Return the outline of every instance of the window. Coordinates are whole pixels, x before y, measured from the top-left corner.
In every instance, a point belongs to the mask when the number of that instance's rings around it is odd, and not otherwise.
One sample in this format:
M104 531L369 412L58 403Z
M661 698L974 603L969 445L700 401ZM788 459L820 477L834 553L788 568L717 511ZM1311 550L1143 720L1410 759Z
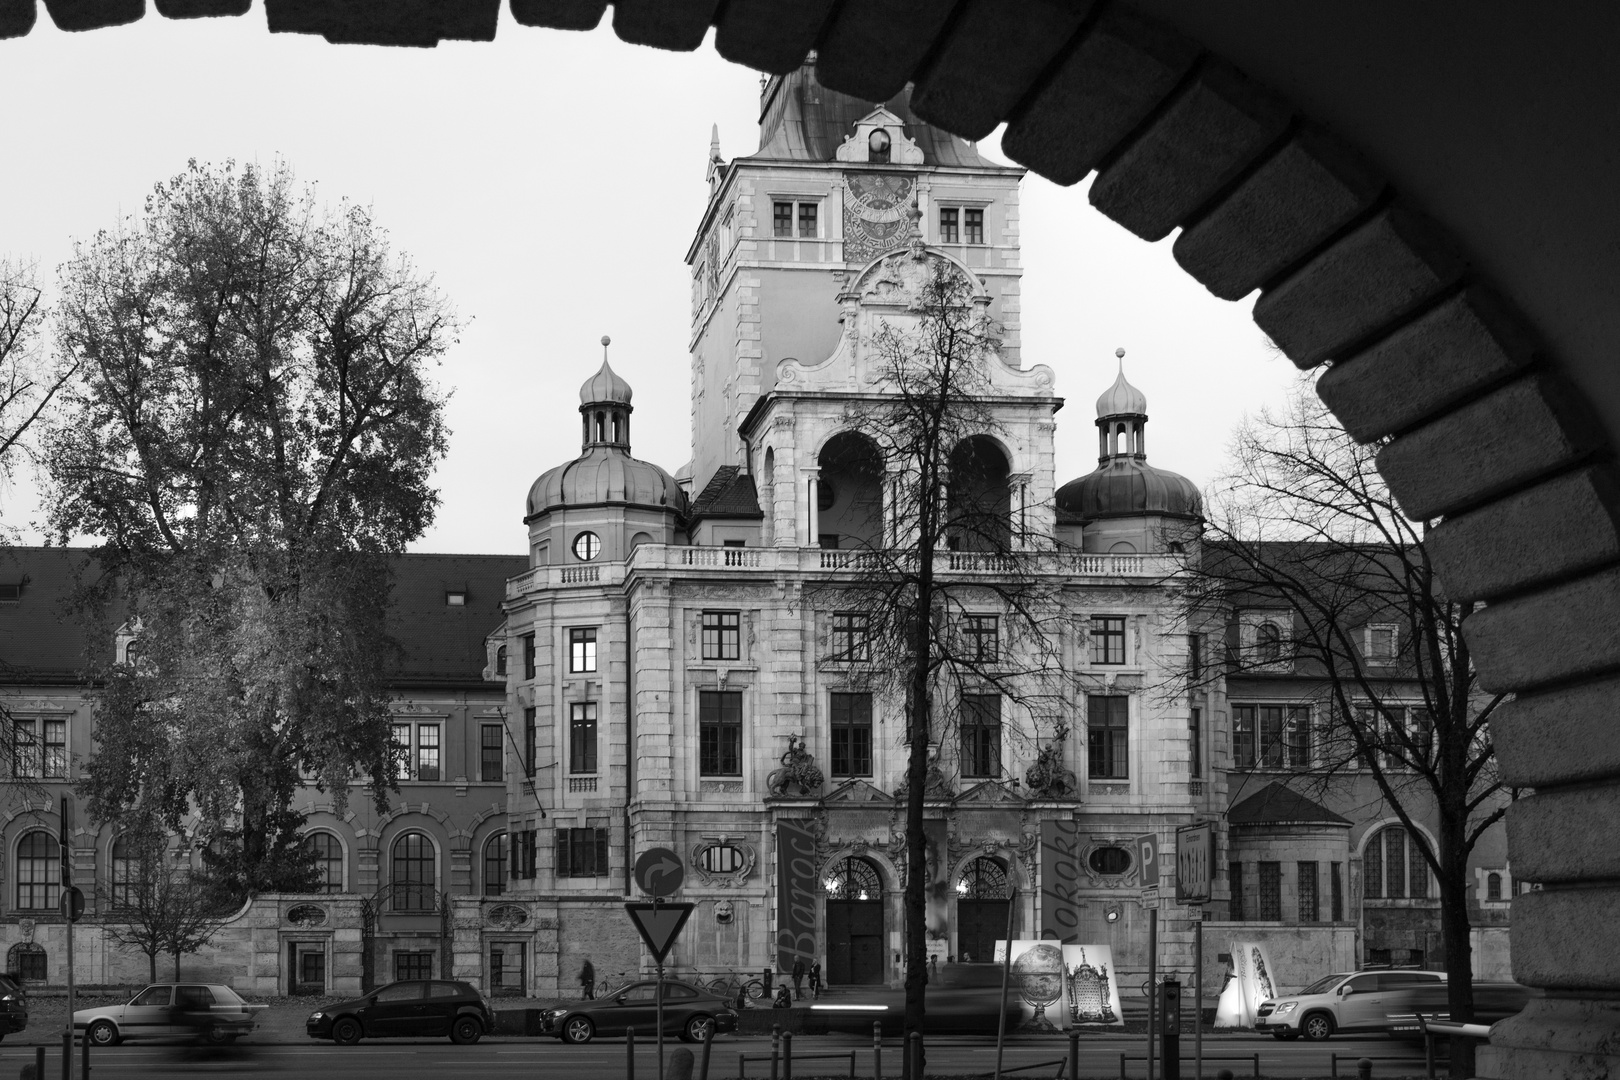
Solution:
M994 615L967 615L964 620L964 632L967 660L980 663L996 663L999 659L999 617Z
M833 617L831 660L838 662L865 662L870 660L869 617L863 613L836 613Z
M829 899L836 900L882 900L881 876L875 865L865 858L850 856L828 868L828 876L823 883Z
M868 162L886 163L890 161L891 145L891 138L885 130L880 128L872 131L868 140Z
M820 550L838 550L840 546L840 534L836 533L817 533L817 545Z
M1277 921L1281 919L1281 863L1273 861L1260 861L1258 865L1259 893L1259 919L1266 921Z
M492 996L522 996L526 987L526 950L524 944L519 942L495 942L490 945L490 986Z
M435 850L430 840L421 833L406 833L397 838L391 849L392 910L402 912L430 912L435 910L434 875Z
M401 780L411 779L412 725L408 723L393 723L392 728L392 751L395 762L395 778Z
M1311 732L1308 706L1275 706L1233 705L1233 760L1235 768L1308 768L1311 764Z
M1503 899L1503 881L1502 874L1498 872L1489 872L1486 877L1486 901L1499 901Z
M703 659L726 660L740 659L740 613L733 611L704 611L702 617L701 653Z
M47 954L43 947L34 942L21 942L8 949L6 970L22 981L44 982L47 978ZM169 991L167 987L163 988L163 1004L167 1004Z
M467 593L463 590L446 591L446 602L447 606L456 607L466 607Z
M435 724L417 724L417 755L416 760L418 781L437 781L441 779L441 725Z
M504 893L507 874L508 853L507 848L507 833L501 832L490 837L484 844L482 866L483 894L487 896L498 896Z
M307 833L302 842L305 851L309 854L317 874L317 883L314 891L322 893L339 893L343 891L344 879L344 856L340 841L330 833L322 831ZM114 857L116 863L116 849Z
M609 873L608 856L608 830L604 828L557 828L556 833L557 877L587 877L604 876Z
M794 203L785 201L776 201L773 205L773 232L776 237L791 237L794 219Z
M571 704L569 743L570 772L574 774L595 774L597 770L597 702L577 702Z
M1001 712L1001 699L999 695L963 695L960 725L962 774L966 778L987 778L1000 776Z
M1433 743L1433 719L1429 710L1421 706L1409 706L1385 702L1378 707L1366 706L1356 709L1356 725L1369 746L1369 751L1363 755L1363 766L1370 769L1373 765L1369 755L1375 750L1380 752L1379 763L1384 770L1398 770L1429 763L1432 759Z
M508 649L506 645L502 645L497 648L495 673L500 676L505 676L507 672Z
M831 774L836 777L872 776L872 696L868 693L832 693L830 701L831 739Z
M57 839L43 830L33 830L24 835L17 848L17 879L16 908L27 910L55 909L58 905L60 871L59 860L60 854Z
M1089 696L1088 701L1088 776L1093 779L1128 779L1128 751L1129 697L1121 695Z
M1344 898L1342 868L1343 863L1333 862L1329 865L1330 875L1330 910L1332 922L1341 922L1344 918Z
M13 775L20 779L65 779L67 775L66 719L20 717L14 720Z
M798 206L798 236L802 238L815 238L818 234L818 205L813 202L801 202Z
M504 728L498 724L483 724L480 728L480 782L492 783L504 781Z
M964 208L963 213L963 222L964 242L968 244L984 244L984 210L980 208Z
M741 776L741 733L742 693L733 691L700 691L700 774L706 776Z
M1398 642L1397 627L1393 624L1371 624L1364 628L1363 652L1366 659L1372 662L1390 663L1396 659Z
M141 992L131 1003L133 1005L147 1007L165 1007L171 1004L173 992L173 986L152 986Z
M1198 707L1190 708L1189 728L1190 776L1195 779L1203 777L1202 726L1202 709Z
M1382 830L1367 842L1363 862L1364 896L1369 899L1426 899L1429 894L1429 872L1420 842L1401 826L1390 826Z
M1091 622L1091 659L1093 664L1114 665L1126 664L1126 619L1122 616L1093 616Z
M960 898L970 900L1007 900L1010 894L1006 868L998 859L982 856L972 860L957 879L956 890Z
M1298 922L1303 923L1315 923L1319 921L1318 886L1318 870L1316 861L1302 861L1297 864L1298 882Z
M951 243L984 244L984 212L983 208L941 207L939 219L939 243Z
M531 780L535 777L537 768L537 742L538 734L535 707L525 707L523 711L524 715L524 741L523 745L524 763L524 775Z
M585 562L593 561L601 552L601 542L599 536L595 533L587 530L576 535L572 545L572 552L578 560ZM598 439L603 441L605 433L601 429L602 421L599 413L598 422Z
M396 981L417 980L427 980L432 978L433 952L428 950L403 951L394 953L394 977ZM399 988L399 998L390 1000L407 1000L421 997L422 987L411 986ZM377 1000L385 1000L380 992Z
M534 634L528 634L521 637L524 676L525 680L533 680L536 676L536 655L535 651L536 643Z
M1130 852L1123 848L1115 846L1105 846L1092 849L1087 860L1088 864L1095 873L1106 875L1118 875L1127 872L1132 864Z
M939 243L959 243L959 207L941 207L939 221Z
M519 832L512 836L509 842L509 855L511 862L511 877L516 878L526 878L531 879L536 876L537 858L537 830L531 828Z
M1255 655L1258 662L1264 664L1277 663L1282 657L1282 635L1280 626L1270 621L1258 624L1255 631Z
M569 670L573 673L597 672L597 628L573 628L569 630L569 647L570 651Z
M778 238L792 238L795 234L795 221L797 224L797 236L801 238L816 238L819 234L819 202L812 200L802 201L778 200L773 202L773 235Z
M144 869L136 843L125 834L115 839L110 854L110 878L109 901L113 910L131 907L141 899L144 883Z
M1195 681L1200 680L1204 673L1202 636L1197 634L1188 634L1187 640L1189 677Z
M724 874L735 873L743 867L744 857L739 848L726 844L716 844L704 848L700 854L700 863L705 872Z
M1242 865L1240 861L1229 862L1230 904L1230 920L1236 922L1245 921L1244 911L1243 878Z

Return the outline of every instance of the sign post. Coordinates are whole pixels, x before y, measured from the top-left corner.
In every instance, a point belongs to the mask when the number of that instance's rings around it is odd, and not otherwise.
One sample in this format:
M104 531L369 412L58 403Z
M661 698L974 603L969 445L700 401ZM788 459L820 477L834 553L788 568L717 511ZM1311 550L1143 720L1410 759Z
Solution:
M1202 1077L1203 923L1203 907L1212 897L1216 844L1215 823L1207 821L1177 828L1177 901L1192 906L1194 913L1194 981L1192 997L1195 1025L1195 1077Z
M684 867L678 855L668 848L654 847L646 850L636 860L633 876L639 888L653 897L651 905L627 903L625 907L637 929L655 957L655 1008L657 1071L658 1080L663 1080L664 1070L663 983L665 958L695 906L690 903L663 904L663 898L677 892L684 880Z
M60 901L62 912L67 918L66 932L67 996L66 1017L63 1038L63 1053L62 1074L63 1080L70 1080L74 1031L73 1022L75 999L74 968L74 924L76 920L73 894L77 894L77 912L83 914L83 898L77 889L73 888L71 852L73 828L73 803L70 796L64 795L60 798L59 813Z

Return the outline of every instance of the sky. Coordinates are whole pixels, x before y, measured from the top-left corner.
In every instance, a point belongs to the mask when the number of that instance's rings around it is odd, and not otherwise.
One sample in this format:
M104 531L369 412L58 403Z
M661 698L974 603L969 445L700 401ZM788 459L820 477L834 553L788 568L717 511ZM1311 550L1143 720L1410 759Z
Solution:
M47 287L79 239L138 211L151 188L197 161L285 161L324 198L368 204L396 248L433 276L466 325L435 375L448 392L449 452L433 479L443 501L434 524L412 551L521 554L527 548L522 506L538 474L578 455L577 389L601 361L600 336L611 335L613 366L635 387L635 455L674 472L690 457L687 250L706 202L705 163L713 124L727 158L757 150L760 75L719 59L709 43L692 55L622 44L605 25L586 34L519 27L505 10L494 43L444 43L432 50L330 45L319 37L268 33L261 4L241 18L171 21L152 14L129 26L68 35L55 29L44 10L28 37L0 41L0 100L7 101L5 166L0 168L0 256L37 261ZM1068 405L1058 415L1057 484L1095 468L1094 399L1114 381L1116 348L1126 348L1126 376L1149 397L1149 461L1207 485L1222 469L1231 432L1246 412L1281 403L1296 375L1251 321L1252 298L1232 304L1216 299L1175 266L1168 239L1147 245L1090 208L1083 184L1067 191L1031 174L1022 192L1023 363L1050 365ZM0 519L37 544L39 509L26 467L0 496ZM994 135L980 149L1003 161Z

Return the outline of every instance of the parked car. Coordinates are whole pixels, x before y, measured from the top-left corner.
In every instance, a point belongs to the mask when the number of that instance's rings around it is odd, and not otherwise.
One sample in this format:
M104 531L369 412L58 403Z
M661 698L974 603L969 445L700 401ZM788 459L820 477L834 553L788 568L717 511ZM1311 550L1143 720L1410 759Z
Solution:
M541 1018L542 1030L569 1043L585 1043L598 1036L622 1036L632 1026L639 1035L656 1036L657 1008L656 981L630 983L611 996L602 999L567 1002L544 1012ZM711 1024L716 1033L735 1031L739 1017L726 999L686 982L666 979L664 983L663 1027L665 1035L676 1035L688 1042L701 1041Z
M1340 1032L1382 1031L1387 1028L1387 1003L1391 995L1419 984L1445 982L1445 973L1413 970L1384 970L1332 974L1317 981L1298 993L1265 1000L1258 1008L1255 1031L1270 1033L1280 1039L1324 1040Z
M330 1039L341 1045L352 1045L365 1038L448 1036L456 1044L472 1044L494 1029L494 1014L477 990L466 982L443 980L403 980L380 987L367 995L316 1010L306 1020L306 1032L311 1038Z
M7 1034L23 1031L27 1027L28 1017L28 999L20 979L10 975L0 975L0 1040Z
M110 1046L131 1038L194 1037L201 1041L219 1044L232 1042L254 1030L257 1006L249 1005L233 989L222 984L163 983L146 986L128 1002L74 1011L74 1030L82 1030L93 1045Z
M1424 983L1407 987L1389 994L1386 999L1387 1029L1395 1037L1421 1040L1422 1035L1415 1015L1421 1012L1426 1018L1450 1019L1450 1007L1445 983ZM1522 1009L1531 996L1530 989L1513 983L1475 982L1473 986L1474 1008L1473 1023L1489 1025L1513 1015Z

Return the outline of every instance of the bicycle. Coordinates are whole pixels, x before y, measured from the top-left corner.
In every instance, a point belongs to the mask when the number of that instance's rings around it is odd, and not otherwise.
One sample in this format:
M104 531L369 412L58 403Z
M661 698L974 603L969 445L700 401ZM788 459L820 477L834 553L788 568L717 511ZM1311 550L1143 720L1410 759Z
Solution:
M1161 982L1174 979L1186 986L1190 976L1173 971L1165 971L1159 977ZM1141 993L1144 998L1152 997L1154 992L1153 984L1151 979L1146 979L1141 985Z
M733 973L727 973L702 984L710 993L733 1000L740 988L749 999L758 1000L764 997L766 993L764 984L761 979Z
M605 976L596 983L594 989L595 997L601 999L612 997L627 986L634 982L640 981L641 977L639 973L632 973L621 972Z

